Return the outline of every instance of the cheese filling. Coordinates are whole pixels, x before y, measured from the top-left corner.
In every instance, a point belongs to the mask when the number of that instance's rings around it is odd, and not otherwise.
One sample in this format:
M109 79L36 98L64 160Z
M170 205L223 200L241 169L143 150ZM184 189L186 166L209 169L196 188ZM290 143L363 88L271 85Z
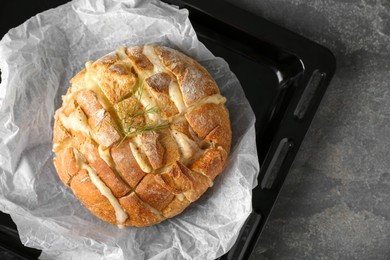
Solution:
M146 87L142 87L142 94L140 95L136 95L139 99L141 104L143 105L145 111L146 110L151 108L158 107L156 104L156 103L151 94L144 88ZM159 119L159 117L158 113L145 113L148 118L153 121L155 121Z
M92 62L90 61L86 63L86 73L84 78L85 80L85 85L86 89L88 89L94 92L96 95L100 103L104 108L105 110L109 110L111 108L112 104L109 102L104 93L99 86L98 83L91 72L91 70Z
M70 147L71 143L71 139L69 137L65 139L60 143L55 143L53 146L53 152L57 152L66 148Z
M102 145L99 145L98 148L98 152L100 156L110 167L114 169L115 167L115 165L112 159L110 152L110 148L105 149L104 150Z
M129 143L130 147L134 157L142 171L149 173L152 171L152 168L150 164L149 163L148 159L145 154L142 153L140 147L141 143L138 137L138 136L133 139L134 143L132 142Z
M133 65L129 58L127 57L126 52L124 47L121 47L117 48L115 52L120 61L124 62L128 69L132 69L130 68L133 67Z
M171 99L172 100L179 111L181 113L185 111L186 107L183 101L182 94L177 83L175 81L171 81L170 85L169 86L169 95Z
M149 60L154 66L153 72L154 72L153 74L161 73L166 71L162 68L166 68L165 67L160 60L160 59L156 54L154 50L154 46L152 45L145 45L143 49L143 53Z
M172 131L172 135L174 138L179 148L182 155L185 159L189 159L200 149L197 144L186 135L180 132L173 130Z
M222 104L226 102L226 98L220 94L213 94L215 95L208 96L203 99L199 102L197 103L195 107L198 107L204 104L209 103L218 104Z
M63 126L67 129L71 129L75 131L82 132L84 135L89 136L92 131L88 124L87 118L86 116L80 107L77 107L75 111L72 112L69 116L65 116L65 114L61 113L59 113L59 118Z
M205 104L209 103L218 104L222 104L226 102L226 98L220 94L216 94L214 95L205 97L197 103L196 104L189 107L185 107L180 113L169 118L168 117L168 121L172 123L175 122L179 122L181 119L182 121L182 114L184 114L193 110Z
M176 194L177 199L180 199L178 200L183 201L185 198L184 194L182 193L178 194Z

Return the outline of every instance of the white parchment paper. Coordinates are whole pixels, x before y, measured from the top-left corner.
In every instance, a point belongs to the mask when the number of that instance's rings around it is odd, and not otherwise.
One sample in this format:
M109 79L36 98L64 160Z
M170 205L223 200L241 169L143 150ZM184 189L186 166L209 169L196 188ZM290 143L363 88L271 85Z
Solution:
M0 89L0 210L10 214L17 225L22 242L27 246L42 249L41 259L213 259L226 253L234 243L244 222L251 211L251 190L256 184L256 178L259 168L255 144L254 115L238 81L224 60L215 57L199 42L188 18L188 10L181 10L155 0L131 0L121 1L91 0L78 0L39 14L18 27L9 31L0 42L0 66L2 74ZM213 75L223 93L228 99L227 105L230 112L233 134L232 148L227 168L216 180L213 187L187 209L183 214L152 227L119 229L92 216L60 181L53 166L52 139L53 114L61 104L61 95L65 94L72 76L84 67L86 61L96 59L120 46L140 45L147 43L159 43L178 49L199 61Z

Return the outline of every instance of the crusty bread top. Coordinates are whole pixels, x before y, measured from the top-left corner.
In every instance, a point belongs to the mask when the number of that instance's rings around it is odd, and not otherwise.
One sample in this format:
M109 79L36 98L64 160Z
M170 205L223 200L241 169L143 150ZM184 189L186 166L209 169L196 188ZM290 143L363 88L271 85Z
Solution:
M63 106L55 112L53 149L56 154L54 162L61 181L70 188L78 199L96 216L110 223L120 226L135 226L139 227L152 225L179 214L192 202L198 199L212 184L214 179L225 167L230 147L232 134L228 112L224 104L226 100L220 93L217 85L207 71L198 63L184 54L167 47L155 45L147 45L117 49L94 62L87 62L86 67L70 80L71 86L63 99Z

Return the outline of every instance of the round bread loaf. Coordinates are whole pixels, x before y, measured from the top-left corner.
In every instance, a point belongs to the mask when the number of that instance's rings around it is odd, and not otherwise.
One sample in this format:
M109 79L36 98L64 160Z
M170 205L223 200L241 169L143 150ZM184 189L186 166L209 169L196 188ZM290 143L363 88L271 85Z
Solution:
M225 167L231 143L231 129L228 111L225 106L226 98L221 95L215 82L206 70L198 63L180 52L167 47L155 45L147 45L117 49L94 62L87 62L86 67L70 81L71 85L63 99L62 107L56 110L53 139L53 149L56 154L54 161L60 179L93 214L103 220L119 226L135 226L140 227L152 225L179 214L192 202L196 200L213 184L213 180Z

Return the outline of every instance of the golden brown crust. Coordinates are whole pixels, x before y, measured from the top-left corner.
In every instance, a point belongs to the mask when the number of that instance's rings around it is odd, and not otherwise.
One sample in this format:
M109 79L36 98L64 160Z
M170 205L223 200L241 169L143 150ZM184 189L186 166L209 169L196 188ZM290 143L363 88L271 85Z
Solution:
M61 181L68 185L80 201L96 216L112 224L141 227L155 224L181 213L190 203L195 201L212 185L212 181L225 167L230 147L232 136L228 111L223 103L227 100L221 96L215 82L204 68L198 63L182 53L166 47L151 45L122 48L99 59L95 62L88 62L85 68L70 81L72 86L63 97L63 105L55 114L53 134L54 150L57 154L54 163Z
M169 94L169 87L172 80L170 75L166 73L162 72L162 73L155 74L145 79L145 82L148 87L148 89L155 99L159 108L161 109L161 114L163 118L167 118L175 115L179 112L173 101L171 101Z
M72 147L79 151L81 150L81 145L82 145L86 142L87 142L88 137L79 132L73 131L71 131L72 137Z
M162 215L167 218L171 218L181 213L191 202L188 200L183 196L182 198L175 197L168 205L168 206L163 209L162 211Z
M118 59L117 54L113 52L111 53L110 53L100 58L95 62L98 63L106 65L111 65L115 63ZM71 82L72 84L72 79Z
M182 92L184 103L189 106L195 103L205 97L210 96L214 94L219 94L219 89L215 82L208 72L198 63L192 59L185 55L179 52L167 47L161 46L155 46L154 50L159 56L163 62L166 67L176 76Z
M118 141L122 139L120 132L116 129L118 129L115 122L112 118L110 114L108 112L100 110L100 111L104 112L102 114L88 119L88 122L92 130L92 134L94 138L97 143L106 147L110 147L113 144Z
M230 128L230 122L228 113L227 109L223 106L211 103L207 103L202 105L187 113L185 116L192 128L202 140L213 130L219 126L223 128Z
M101 104L100 104L96 95L93 91L86 89L84 89L79 92L77 96L76 101L88 118L95 117L103 108Z
M100 104L96 95L93 91L89 90L83 90L78 93L76 100L78 104L86 115L88 119L88 123L91 128L91 133L94 137L95 141L104 146L107 147L111 146L114 142L119 141L121 137L120 133L116 130L117 126L109 113L105 111L101 104Z
M137 187L135 191L142 200L157 210L161 210L167 206L172 200L174 196L171 192L159 184L155 179L155 174L147 174L143 179Z
M191 189L187 190L183 192L184 196L190 201L192 202L198 199L212 184L208 178L189 169L183 165L182 164L178 164L180 170L188 176L191 176L192 185Z
M164 148L164 153L163 164L166 165L170 165L180 159L180 154L176 143L171 133L166 129L164 129L159 132L160 136L159 141Z
M171 192L176 195L180 194L193 188L193 184L191 176L187 170L182 171L181 167L183 166L178 162L176 162L171 166L169 170L161 174L159 174L155 176L155 180L163 187Z
M134 47L130 47L125 49L125 52L128 57L137 68L137 69L142 71L145 70L152 70L154 66L149 60L142 52L143 51L143 47L141 46L138 46Z
M158 73L151 76L145 79L145 81L151 89L152 90L157 93L161 93L167 95L169 95L169 87L172 80L171 76L168 74L164 72L160 73Z
M74 76L70 81L70 83L78 89L81 88L81 89L85 88L85 79L86 69L82 69L79 73Z
M186 199L192 202L198 199L200 195L204 193L210 185L209 180L204 176L192 171L182 164L178 162L172 165L170 169L164 173L155 176L155 179L161 186L170 191L175 195L182 194L186 197Z
M137 196L134 192L119 199L120 204L125 210L128 214L129 218L127 224L138 227L150 226L151 225L156 224L164 220L164 218L158 214L157 214L147 207L145 205Z
M115 212L113 208L107 198L100 193L100 192L92 182L86 170L80 170L78 174L72 179L70 187L77 198L96 216L112 224L116 224Z
M153 169L157 169L163 166L163 161L165 149L164 148L158 139L159 139L159 134L153 131L149 132L141 133L140 138L144 153L146 154Z
M69 186L69 183L72 177L78 173L78 169L76 163L73 152L73 148L66 148L62 150L61 150L56 153L56 157L54 160L54 164L60 178L65 185Z
M53 135L53 142L54 144L58 144L62 142L66 139L71 137L71 136L67 130L65 129L59 120L56 120L54 124Z
M72 100L68 101L64 101L63 103L63 107L62 112L65 116L69 116L76 108L76 102L75 100ZM70 94L69 90L67 94L67 95Z
M194 171L201 173L207 176L212 180L214 180L217 175L223 170L226 164L227 157L227 153L225 150L216 148L211 148L206 150L204 154L194 162L191 164L189 168Z
M132 93L137 82L137 78L135 74L127 67L125 63L118 60L111 56L109 60L99 60L93 64L89 70L94 73L96 82L107 98L111 103L116 103Z
M211 131L205 138L204 140L211 144L212 147L222 147L228 154L230 150L231 141L232 137L232 133L230 128L226 128L221 125L219 125Z
M130 147L129 140L125 140L121 145L112 147L111 150L111 155L113 159L117 169L120 173L124 180L133 188L134 188L145 175L146 173L143 172L136 161L134 157Z
M172 130L180 132L186 135L187 137L192 138L191 132L190 131L190 127L187 121L178 121L180 122L175 122L170 125L170 127Z

